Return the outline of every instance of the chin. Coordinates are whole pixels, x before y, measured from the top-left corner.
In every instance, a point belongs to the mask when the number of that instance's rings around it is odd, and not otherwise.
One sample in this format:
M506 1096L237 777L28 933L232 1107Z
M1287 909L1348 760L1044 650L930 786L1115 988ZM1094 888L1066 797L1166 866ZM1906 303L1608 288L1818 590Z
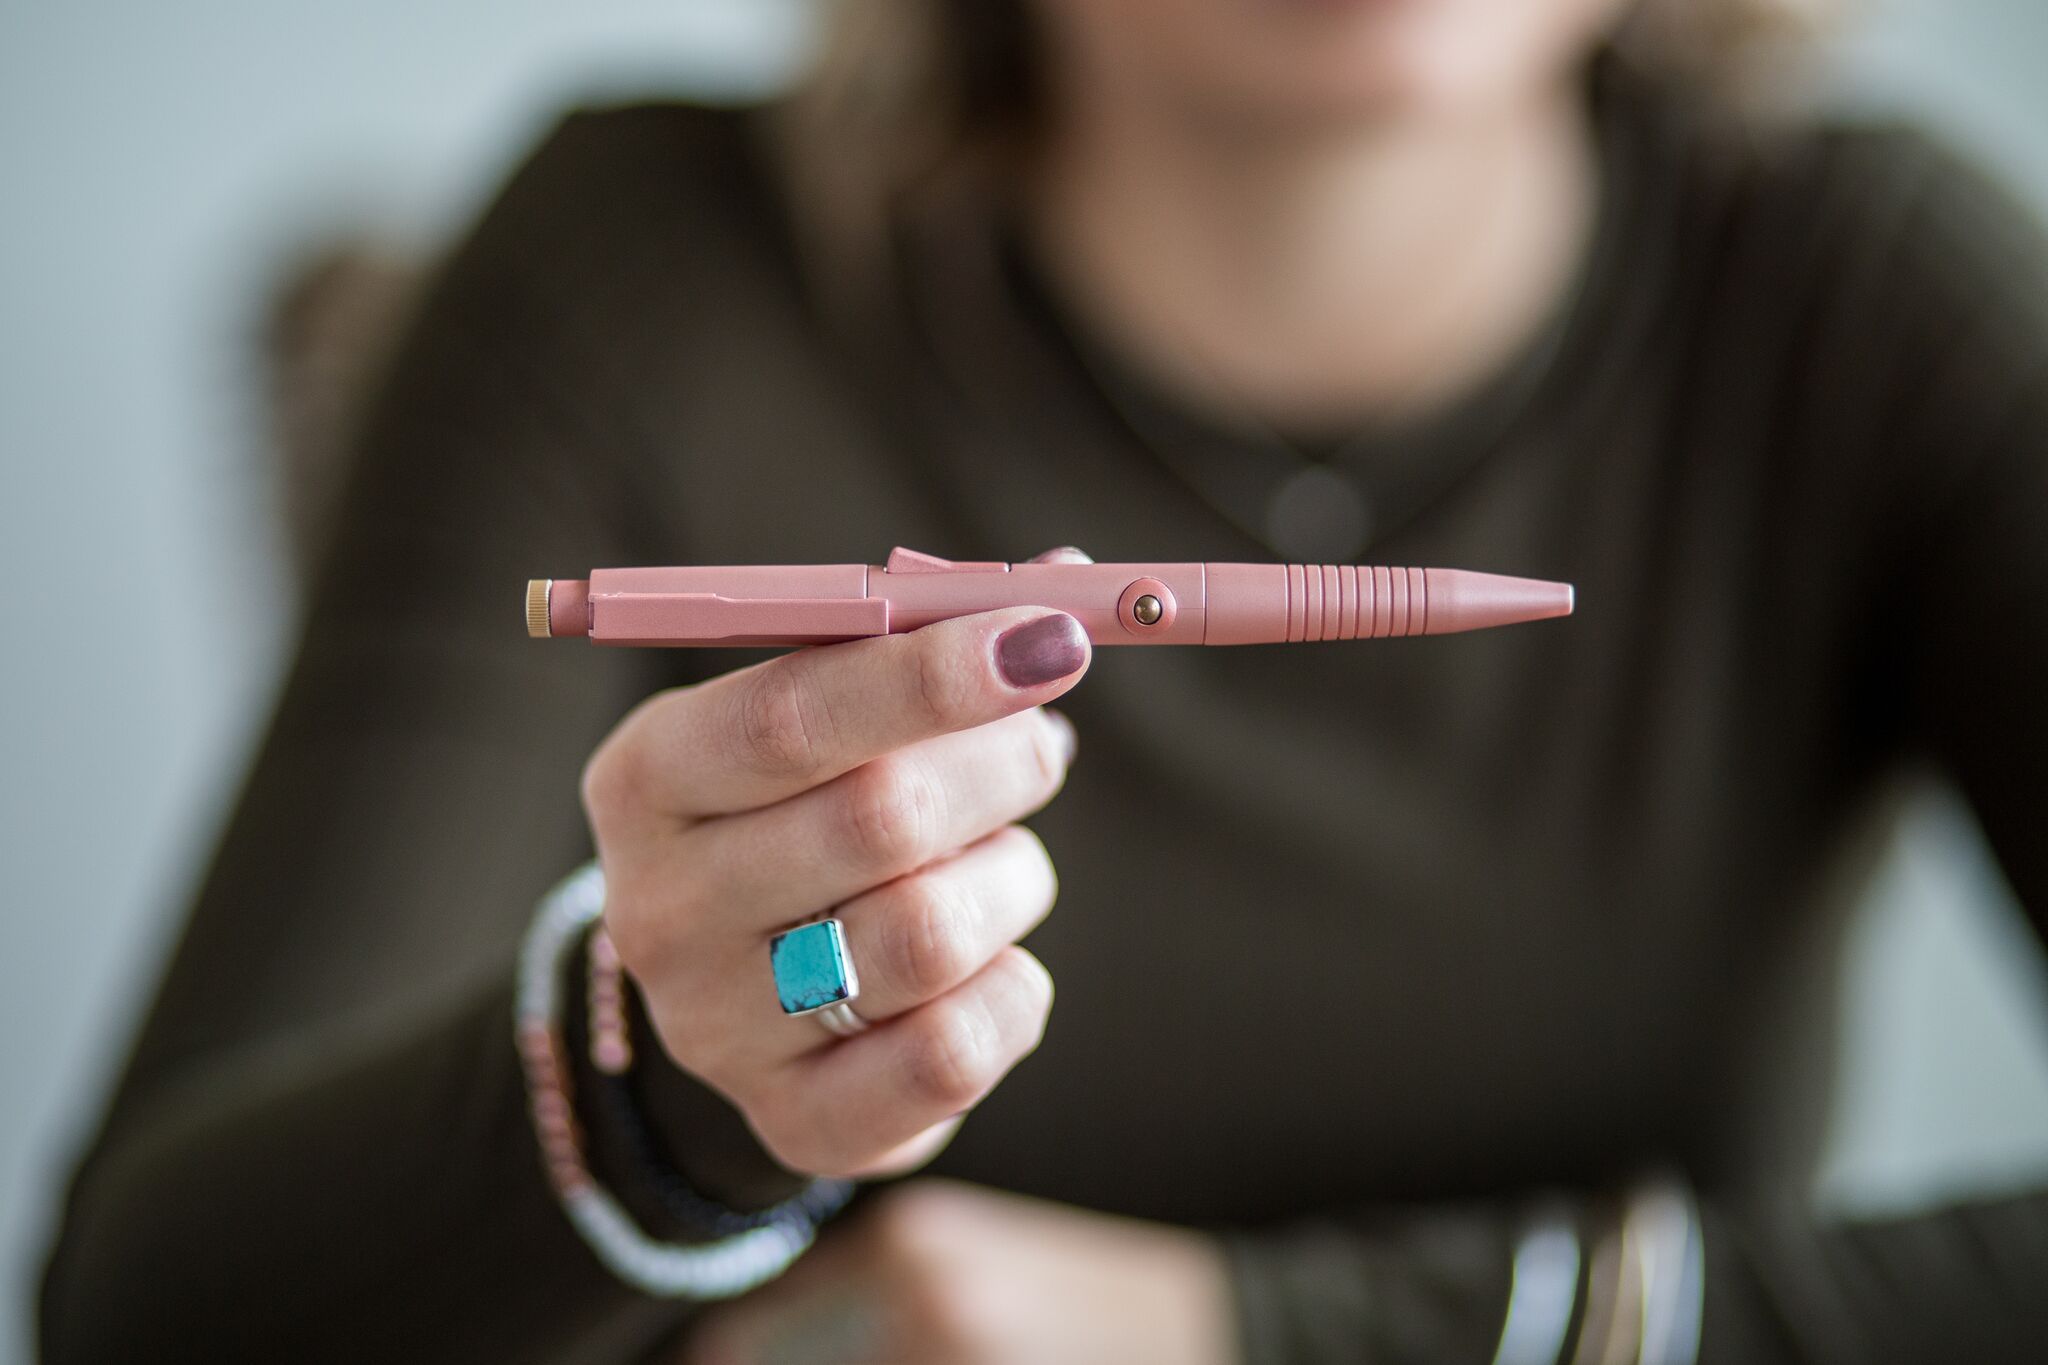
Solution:
M1202 6L1185 6L1177 61L1183 81L1245 111L1295 119L1325 120L1447 114L1513 100L1551 85L1576 70L1610 25L1618 7L1614 0L1211 0Z

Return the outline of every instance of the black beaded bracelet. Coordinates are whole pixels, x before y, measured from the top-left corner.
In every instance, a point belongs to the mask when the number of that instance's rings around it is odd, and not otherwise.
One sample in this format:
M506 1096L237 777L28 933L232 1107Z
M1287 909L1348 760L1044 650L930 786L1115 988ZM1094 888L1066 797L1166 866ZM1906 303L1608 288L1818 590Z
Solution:
M650 1207L687 1237L712 1241L776 1225L812 1229L844 1208L856 1190L851 1181L814 1179L789 1198L760 1210L737 1210L695 1188L667 1156L634 1088L635 1053L632 1018L638 1014L644 1026L644 1005L623 972L601 921L586 938L581 956L587 972L589 1087L596 1117L620 1149L616 1154L625 1167L619 1174L650 1201Z
M758 1211L737 1210L698 1191L662 1154L658 1140L633 1093L629 1075L600 1075L595 1087L604 1122L621 1138L632 1168L628 1173L636 1188L651 1197L664 1217L690 1234L710 1239L721 1238L776 1224L817 1225L844 1209L856 1189L852 1181L813 1179L792 1197Z

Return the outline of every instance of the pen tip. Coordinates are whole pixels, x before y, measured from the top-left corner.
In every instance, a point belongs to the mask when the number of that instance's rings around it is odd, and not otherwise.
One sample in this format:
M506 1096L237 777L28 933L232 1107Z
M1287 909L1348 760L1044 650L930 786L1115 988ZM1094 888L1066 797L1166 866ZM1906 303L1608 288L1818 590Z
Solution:
M1575 611L1575 588L1571 584L1459 570L1431 569L1425 570L1428 600L1426 633L1436 635L1567 616Z

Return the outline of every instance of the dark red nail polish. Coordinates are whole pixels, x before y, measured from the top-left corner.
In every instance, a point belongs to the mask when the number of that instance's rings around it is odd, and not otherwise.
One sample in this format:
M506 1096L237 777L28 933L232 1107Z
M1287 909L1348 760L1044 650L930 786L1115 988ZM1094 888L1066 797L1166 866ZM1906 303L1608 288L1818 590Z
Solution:
M1079 622L1069 614L1057 613L1014 627L999 636L995 648L998 669L1007 684L1019 689L1039 686L1074 673L1087 659L1087 638Z

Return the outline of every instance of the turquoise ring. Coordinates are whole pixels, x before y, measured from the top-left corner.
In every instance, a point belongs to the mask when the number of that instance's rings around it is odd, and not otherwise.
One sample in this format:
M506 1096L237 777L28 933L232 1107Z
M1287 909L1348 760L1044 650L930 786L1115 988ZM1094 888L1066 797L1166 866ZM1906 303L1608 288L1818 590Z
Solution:
M826 918L795 927L772 937L769 944L770 964L779 1003L786 1015L813 1015L833 1033L846 1037L869 1026L851 1007L859 992L857 973L847 948L843 926L837 918Z

